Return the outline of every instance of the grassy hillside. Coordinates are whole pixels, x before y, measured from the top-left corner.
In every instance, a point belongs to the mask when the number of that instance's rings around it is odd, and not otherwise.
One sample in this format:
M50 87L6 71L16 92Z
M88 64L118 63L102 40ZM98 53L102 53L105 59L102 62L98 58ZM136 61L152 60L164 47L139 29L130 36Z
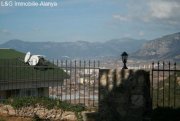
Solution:
M19 58L24 58L25 54L21 52L17 51L13 49L1 49L0 47L0 59L5 59L3 58L9 59L16 58L21 57Z
M19 81L17 82L26 81L39 81L37 80L46 81L61 81L68 76L65 72L54 64L53 64L48 61L46 66L37 66L39 67L30 66L24 63L21 59L23 59L25 55L24 53L19 52L12 49L0 49L0 81Z

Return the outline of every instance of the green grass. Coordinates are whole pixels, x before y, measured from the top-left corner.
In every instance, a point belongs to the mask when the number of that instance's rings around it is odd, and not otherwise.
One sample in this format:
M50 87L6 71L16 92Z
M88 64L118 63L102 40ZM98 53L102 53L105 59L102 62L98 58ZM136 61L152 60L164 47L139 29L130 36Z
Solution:
M37 104L44 107L48 109L58 108L63 110L66 111L80 112L86 109L85 108L83 105L77 104L76 105L61 101L58 99L52 99L45 97L23 97L19 98L13 97L15 98L10 98L5 101L5 104L9 104L13 106L15 109L19 109L23 107L33 106L34 108Z
M0 55L2 54L1 58L0 59L0 80L3 81L29 81L27 80L34 81L42 80L45 81L54 80L58 81L59 80L63 80L64 78L68 78L68 75L61 69L55 65L47 61L47 65L45 66L30 66L24 63L23 60L25 54L22 53L11 49L0 49Z
M33 80L37 81L40 80L52 80L61 79L61 80L68 77L68 75L61 69L54 65L50 63L49 64L48 66L42 67L44 66L35 67L27 65L23 62L17 59L0 59L0 80L16 81Z
M21 57L19 58L24 58L25 54L21 52L17 51L13 49L0 49L0 59L5 59L3 58L9 59L16 58Z

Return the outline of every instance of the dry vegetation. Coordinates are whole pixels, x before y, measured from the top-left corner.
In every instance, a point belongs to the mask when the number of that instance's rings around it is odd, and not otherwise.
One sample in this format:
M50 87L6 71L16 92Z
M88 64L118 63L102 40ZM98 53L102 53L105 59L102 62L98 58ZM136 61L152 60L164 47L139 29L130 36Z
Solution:
M34 120L30 118L20 117L11 116L3 114L0 113L0 121L32 121Z

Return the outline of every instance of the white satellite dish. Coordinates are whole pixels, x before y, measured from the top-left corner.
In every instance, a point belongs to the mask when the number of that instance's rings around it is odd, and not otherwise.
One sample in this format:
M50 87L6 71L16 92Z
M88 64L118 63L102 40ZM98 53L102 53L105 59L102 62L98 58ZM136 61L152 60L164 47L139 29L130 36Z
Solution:
M44 59L45 61L44 57L46 56L40 55L31 55L31 53L29 52L27 52L24 59L24 62L29 64L30 66L43 65L44 63Z
M29 60L29 65L34 66L38 64L39 60L39 56L37 55L32 55L30 59Z
M26 64L29 60L31 55L30 52L27 52L25 56L24 61Z

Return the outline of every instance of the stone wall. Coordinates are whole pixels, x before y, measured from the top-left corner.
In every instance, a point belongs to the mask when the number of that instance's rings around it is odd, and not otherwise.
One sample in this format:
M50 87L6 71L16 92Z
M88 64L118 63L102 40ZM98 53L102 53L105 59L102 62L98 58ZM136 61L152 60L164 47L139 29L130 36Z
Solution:
M99 102L99 115L98 120L103 121L144 121L147 115L151 110L150 86L150 79L149 72L148 72L141 70L117 70L101 69L100 72Z
M41 106L31 107L32 106L28 107L25 107L18 109L15 110L11 105L8 105L0 104L0 114L3 114L11 116L29 117L31 117L32 118L36 116L37 116L42 119L46 120L57 121L55 120L60 121L77 121L77 119L75 113L70 111L66 111L59 109L51 109L49 110Z

